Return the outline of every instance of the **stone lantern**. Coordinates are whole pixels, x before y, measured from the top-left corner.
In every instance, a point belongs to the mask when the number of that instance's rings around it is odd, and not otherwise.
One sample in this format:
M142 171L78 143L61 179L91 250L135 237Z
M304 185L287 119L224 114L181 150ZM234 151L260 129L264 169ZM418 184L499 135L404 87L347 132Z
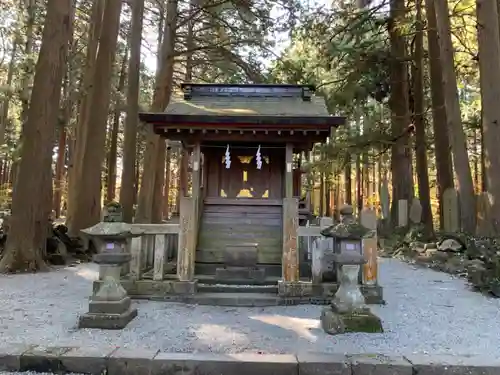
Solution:
M370 230L364 227L357 222L353 215L353 208L349 205L344 205L339 209L340 217L340 223L327 227L321 231L321 235L328 238L331 238L333 243L333 254L363 254L362 243L362 239L370 235ZM331 255L325 257L325 261L333 262ZM340 268L337 262L337 279L339 278ZM359 281L362 282L362 274L360 269L359 274Z
M360 266L366 262L362 253L362 242L363 238L373 235L373 231L368 230L356 222L352 215L352 207L346 206L340 209L341 222L322 230L321 235L333 238L334 252L330 259L337 265L338 275L337 279L339 286L330 306L323 311L321 317L321 323L324 330L330 334L335 334L349 332L383 332L380 319L370 312L365 303L365 299L360 289L359 277L360 273Z
M127 249L127 243L129 238L142 236L143 232L135 231L130 224L119 222L102 222L81 231L97 244L98 253L94 257L94 262L99 264L101 277L103 281L99 289L90 299L89 312L79 317L79 328L123 329L137 314L137 309L131 306L131 300L127 293L120 283L120 276L122 265L130 261L131 256Z

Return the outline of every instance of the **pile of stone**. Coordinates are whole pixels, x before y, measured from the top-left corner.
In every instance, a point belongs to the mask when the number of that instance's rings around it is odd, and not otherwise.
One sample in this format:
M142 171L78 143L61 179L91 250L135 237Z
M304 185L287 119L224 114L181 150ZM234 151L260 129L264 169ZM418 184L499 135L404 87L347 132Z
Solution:
M409 242L407 237L390 250L385 252L386 256L407 260L440 271L467 278L474 289L500 298L500 245L495 238L469 236L461 233L441 235L440 241L429 241L425 242L416 240Z
M92 255L96 253L92 243L86 249L80 238L76 237L70 237L66 225L60 223L56 223L49 219L47 222L47 227L48 235L46 241L46 248L44 256L44 260L48 263L54 265L65 265L77 261L88 261L92 259ZM6 245L9 229L9 216L3 216L0 222L0 258Z

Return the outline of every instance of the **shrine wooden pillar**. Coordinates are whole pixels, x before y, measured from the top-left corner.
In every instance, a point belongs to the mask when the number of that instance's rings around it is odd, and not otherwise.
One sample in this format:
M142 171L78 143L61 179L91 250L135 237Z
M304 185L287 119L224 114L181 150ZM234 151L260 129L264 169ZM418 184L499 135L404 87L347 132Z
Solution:
M285 175L285 198L293 198L293 144L287 142L286 146L285 157L285 168L286 166Z
M192 196L195 201L199 201L200 197L201 179L201 154L200 143L196 142L193 148L192 159Z
M287 142L286 146L285 159L285 196L283 200L283 242L282 265L282 271L283 281L288 282L299 282L299 261L298 240L297 236L298 232L298 221L299 217L298 210L298 199L293 197L293 144Z
M192 281L194 277L195 257L197 244L200 203L201 196L200 191L201 175L200 144L198 141L194 146L192 156L192 197L186 197L187 193L187 157L188 153L183 154L183 159L186 159L186 183L184 193L180 199L180 229L178 245L178 257L177 276L180 281Z
M297 168L293 170L293 196L301 198L302 178L302 167L301 163L302 153L301 153L297 156L299 156L297 166Z
M179 196L181 197L185 197L187 196L188 188L188 172L189 154L188 150L183 146L182 147L181 155L180 170L180 179Z

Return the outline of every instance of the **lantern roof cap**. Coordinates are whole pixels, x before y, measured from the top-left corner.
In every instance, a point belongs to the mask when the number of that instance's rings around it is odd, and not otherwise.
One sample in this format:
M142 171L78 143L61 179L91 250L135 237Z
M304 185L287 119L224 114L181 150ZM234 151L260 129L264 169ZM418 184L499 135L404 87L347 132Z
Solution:
M321 230L321 235L332 238L336 239L345 240L360 240L367 237L371 237L371 233L372 231L364 227L360 224L356 222L351 222L345 223L341 222Z

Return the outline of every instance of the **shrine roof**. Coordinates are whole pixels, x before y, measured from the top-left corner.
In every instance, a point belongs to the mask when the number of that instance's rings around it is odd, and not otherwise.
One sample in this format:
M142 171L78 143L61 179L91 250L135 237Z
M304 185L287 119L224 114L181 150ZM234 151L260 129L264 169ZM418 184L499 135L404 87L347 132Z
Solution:
M331 127L340 125L345 122L345 118L332 116L328 112L324 99L314 95L315 87L310 85L286 85L194 84L187 83L181 85L182 93L174 95L163 113L140 113L140 120L155 124L167 124L171 126L183 124L251 124L263 126L268 125L301 125Z
M291 97L196 97L186 101L183 97L172 98L171 102L164 112L168 114L181 115L216 115L266 116L329 116L324 99L316 96L312 97L310 101L305 101L301 98Z

